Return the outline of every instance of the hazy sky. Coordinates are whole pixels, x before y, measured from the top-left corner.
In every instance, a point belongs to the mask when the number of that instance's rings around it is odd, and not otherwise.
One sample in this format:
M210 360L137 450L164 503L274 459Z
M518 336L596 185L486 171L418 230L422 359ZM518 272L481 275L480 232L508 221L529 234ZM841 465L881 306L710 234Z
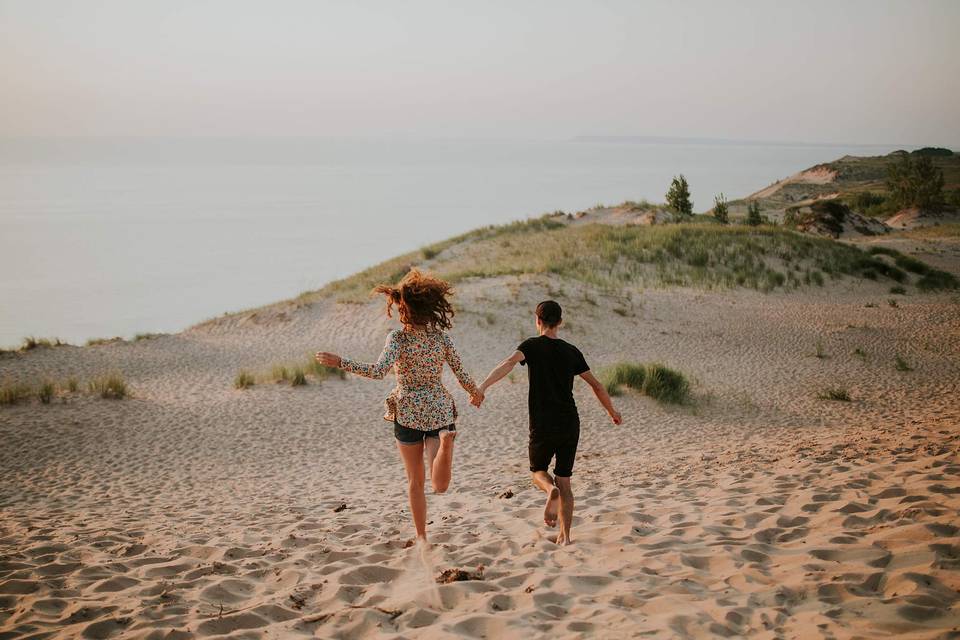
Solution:
M162 135L401 136L565 138L576 135L657 135L825 142L960 145L960 0L749 2L534 1L420 2L345 0L333 1L139 0L0 0L0 135Z

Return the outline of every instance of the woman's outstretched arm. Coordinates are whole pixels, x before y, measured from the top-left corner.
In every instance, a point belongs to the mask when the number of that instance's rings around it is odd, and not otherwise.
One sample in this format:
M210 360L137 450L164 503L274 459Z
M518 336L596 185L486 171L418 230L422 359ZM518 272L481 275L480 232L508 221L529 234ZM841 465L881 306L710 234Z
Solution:
M444 335L445 353L445 359L461 385L470 396L472 401L483 396L477 387L470 375L465 371L460 357L451 338L446 334Z
M391 331L387 338L385 345L376 363L366 363L342 357L336 354L325 352L319 352L315 355L315 359L326 366L336 367L361 376L374 379L382 379L396 361L398 353L398 331Z

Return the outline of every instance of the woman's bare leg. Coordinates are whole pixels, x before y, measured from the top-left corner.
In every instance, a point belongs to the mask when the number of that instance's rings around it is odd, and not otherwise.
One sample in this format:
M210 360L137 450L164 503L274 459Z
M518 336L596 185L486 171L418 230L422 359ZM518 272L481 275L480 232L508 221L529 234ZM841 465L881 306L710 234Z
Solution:
M554 480L547 471L537 471L532 474L532 481L536 486L547 494L547 498L544 510L544 523L550 527L556 527L559 507L560 490L555 485Z
M408 481L408 497L417 537L426 541L426 501L424 491L425 472L423 461L424 443L404 444L397 441L397 447L404 465Z
M436 493L443 493L448 489L452 475L452 465L456 432L441 431L439 438L425 438L428 461L431 471L430 476L433 489Z

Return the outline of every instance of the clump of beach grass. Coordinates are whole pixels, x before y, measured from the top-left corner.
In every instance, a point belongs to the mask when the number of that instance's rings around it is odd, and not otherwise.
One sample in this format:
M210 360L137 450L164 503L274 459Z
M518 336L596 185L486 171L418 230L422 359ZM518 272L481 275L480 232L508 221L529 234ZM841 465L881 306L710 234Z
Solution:
M72 377L67 380L66 385L67 390L71 393L75 393L79 391L79 382L76 378Z
M303 386L307 385L307 381L306 374L303 368L297 367L292 371L291 378L291 386Z
M40 402L44 404L50 404L56 393L56 387L52 382L46 381L41 384L41 385L37 391L37 396Z
M59 338L39 338L32 336L28 336L23 339L20 349L20 351L28 351L39 348L44 347L50 348L51 347L65 346L69 344Z
M160 333L152 333L148 332L146 333L139 333L134 336L133 340L136 342L147 340L150 340L164 336L166 334Z
M895 355L895 367L897 371L906 372L912 371L914 370L904 358L899 355Z
M619 395L623 386L629 387L661 402L673 404L683 404L689 400L689 382L682 373L659 363L650 363L642 364L621 362L606 370L602 374L602 379L607 390L612 395Z
M819 359L826 359L828 356L825 351L825 349L822 341L817 341L816 345L816 349L814 355Z
M254 386L255 382L254 375L245 370L241 370L234 379L234 387L238 389L246 389Z
M904 286L897 285L890 288L889 293L895 295L906 295L907 292Z
M22 401L26 400L33 395L33 388L25 383L15 382L9 382L0 387L0 405L4 405L8 406L17 404Z
M128 388L122 376L117 373L113 373L96 377L88 383L88 388L90 392L95 393L106 399L122 399L128 396Z
M116 343L121 343L126 341L122 337L117 336L110 338L91 338L86 341L86 346L96 346L109 344Z
M835 401L850 402L851 398L848 391L841 387L829 387L824 389L817 395L818 399Z

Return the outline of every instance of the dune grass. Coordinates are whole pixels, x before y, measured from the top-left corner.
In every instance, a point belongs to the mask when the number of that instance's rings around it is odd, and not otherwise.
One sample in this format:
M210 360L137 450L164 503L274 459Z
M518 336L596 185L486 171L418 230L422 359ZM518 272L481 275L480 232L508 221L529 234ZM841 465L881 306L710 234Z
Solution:
M765 291L823 285L826 279L846 276L906 282L908 276L903 267L854 246L777 227L689 223L646 226L566 225L550 217L477 230L443 243L447 247L459 244L457 252L432 252L431 271L455 283L469 278L527 274L555 274L605 288L617 288L627 285L654 286L686 286L711 289L742 287ZM424 260L422 252L415 252L385 262L307 295L332 296L342 301L357 302L365 300L374 284L395 281ZM925 287L951 288L949 279L939 273L929 277ZM918 267L913 262L900 261L911 270ZM930 273L937 272L923 263Z
M242 369L235 378L234 383L234 387L238 389L246 389L255 385L255 379L252 373Z
M845 402L850 402L851 398L848 391L841 387L828 387L818 393L817 397L822 400L840 401Z
M57 382L46 379L42 380L38 383L30 384L23 382L8 382L0 385L0 406L18 404L35 398L42 404L49 404L60 395L68 393L72 394L79 393L81 389L81 382L75 377L70 377L65 381ZM86 385L86 390L103 398L116 399L121 399L129 396L129 390L122 376L118 373L110 373L89 380Z
M33 336L29 336L24 338L19 349L21 351L28 351L43 347L48 348L62 346L66 346L70 343L63 341L59 338L38 338Z
M116 343L121 343L126 341L120 336L116 336L111 338L91 338L86 341L85 346L97 346Z
M939 238L960 238L960 223L946 223L942 224L917 228L898 232L898 236L914 239Z
M52 382L46 381L41 384L41 385L37 391L37 397L42 404L50 404L50 403L56 394L56 387Z
M11 382L13 383L6 383L0 387L0 406L8 406L17 404L28 399L34 395L34 391L31 386L23 383Z
M685 404L689 399L689 382L683 374L660 363L648 363L644 364L621 362L601 372L601 378L607 390L610 395L620 395L622 387L626 386L664 403L675 404Z
M914 369L904 358L899 355L895 355L895 368L897 371L906 372L913 371Z
M117 373L112 373L96 377L89 382L88 387L89 391L107 399L122 399L128 396L128 388L122 376Z
M956 289L960 286L960 280L950 273L937 269L918 259L887 247L881 246L874 246L867 251L872 255L884 255L892 258L896 267L919 276L915 284L921 291L929 292L934 291ZM904 282L905 278L897 281Z
M257 379L263 382L271 382L279 384L287 383L293 386L304 386L309 384L309 379L313 378L318 382L331 378L345 379L346 373L341 369L325 366L315 361L312 356L308 356L304 361L289 363L283 363L274 365L270 368L269 373L256 375L245 370L240 372L235 380L234 387L239 388L247 388L254 385Z

